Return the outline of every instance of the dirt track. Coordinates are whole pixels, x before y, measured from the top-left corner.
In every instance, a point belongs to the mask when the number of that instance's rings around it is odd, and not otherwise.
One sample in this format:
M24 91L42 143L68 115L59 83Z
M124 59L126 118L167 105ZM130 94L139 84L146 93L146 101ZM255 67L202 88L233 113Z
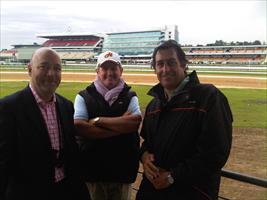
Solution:
M241 88L251 88L266 89L267 77L246 76L228 75L229 76L221 75L199 75L200 81L203 83L212 83L218 87ZM123 77L126 82L130 84L135 84L152 85L158 82L156 75L152 74L129 74L123 73ZM89 82L95 79L95 73L78 73L62 72L62 81L72 82L85 82L83 81ZM29 80L29 75L25 72L0 72L0 81L16 81Z

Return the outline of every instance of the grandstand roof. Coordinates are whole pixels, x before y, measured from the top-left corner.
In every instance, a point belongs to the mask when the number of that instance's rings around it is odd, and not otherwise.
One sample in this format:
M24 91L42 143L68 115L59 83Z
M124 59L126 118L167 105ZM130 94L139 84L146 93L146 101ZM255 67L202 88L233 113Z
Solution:
M135 33L150 32L162 31L161 32L165 30L159 29L155 29L153 30L146 30L134 31L120 32L116 32L106 33L107 35L114 34L120 34Z
M13 46L14 48L18 48L29 47L27 48L32 47L40 47L43 45L35 44L16 44L14 45L10 45Z
M8 50L4 49L0 51L0 52L11 53L17 52L17 50L16 49L12 49Z
M90 36L99 37L103 38L104 36L103 34L99 33L49 33L45 34L36 34L37 37L42 38L52 39L54 38L71 37L88 37Z
M263 47L267 48L267 45L229 45L225 46L180 46L184 49L193 49L191 48L199 49L203 48L208 49L217 48L215 49L220 48L248 48L250 47L255 48L259 47L261 48L265 48Z

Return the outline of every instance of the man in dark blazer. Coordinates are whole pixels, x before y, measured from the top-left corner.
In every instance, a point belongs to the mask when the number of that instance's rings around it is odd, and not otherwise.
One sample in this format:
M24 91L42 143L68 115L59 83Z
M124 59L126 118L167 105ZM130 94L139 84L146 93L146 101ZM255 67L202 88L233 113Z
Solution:
M30 83L26 88L0 100L0 200L87 200L90 198L84 184L79 175L79 154L77 145L75 142L75 130L73 122L73 107L72 103L63 97L54 93L61 81L61 60L54 50L47 48L40 48L34 52L31 61L28 66L28 72L31 78Z

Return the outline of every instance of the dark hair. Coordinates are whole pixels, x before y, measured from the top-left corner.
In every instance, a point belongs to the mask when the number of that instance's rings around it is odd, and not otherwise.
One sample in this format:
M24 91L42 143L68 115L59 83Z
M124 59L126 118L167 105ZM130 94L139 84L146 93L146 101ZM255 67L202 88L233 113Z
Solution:
M164 50L172 48L175 50L180 63L183 65L186 65L188 62L188 60L187 60L184 52L179 44L174 40L167 40L169 41L165 41L154 49L154 51L152 55L152 59L151 64L152 68L156 69L155 68L155 57L158 51L160 50Z

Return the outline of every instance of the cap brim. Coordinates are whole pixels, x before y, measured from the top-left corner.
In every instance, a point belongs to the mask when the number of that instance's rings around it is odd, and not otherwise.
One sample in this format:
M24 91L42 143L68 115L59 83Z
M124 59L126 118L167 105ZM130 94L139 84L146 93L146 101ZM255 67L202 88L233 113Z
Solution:
M102 67L100 66L106 62L111 61L109 62L113 62L120 65L122 64L120 62L113 59L109 59L102 62L103 63L98 63L97 66L100 67Z

